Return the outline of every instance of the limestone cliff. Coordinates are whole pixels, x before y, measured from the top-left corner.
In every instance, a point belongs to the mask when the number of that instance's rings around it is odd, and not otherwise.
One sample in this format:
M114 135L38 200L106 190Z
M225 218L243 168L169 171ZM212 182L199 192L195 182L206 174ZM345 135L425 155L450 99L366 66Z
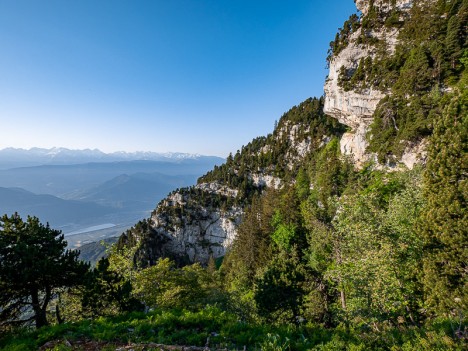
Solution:
M190 262L208 262L210 256L216 258L224 255L226 249L232 242L234 238L243 213L242 207L238 205L228 206L229 200L233 201L238 190L230 189L215 182L199 184L191 188L182 189L171 194L160 203L150 218L150 222L156 233L169 239L166 245L168 250L184 256Z
M365 28L362 24L371 11L382 18L388 17L390 13L396 13L399 21L408 20L408 12L411 8L413 1L405 0L392 1L380 0L355 0L356 6L362 15L354 31L347 36L346 42L339 52L333 55L329 61L329 73L324 87L325 95L324 112L348 126L350 130L343 135L340 145L342 153L351 156L358 168L366 162L371 160L376 161L376 155L367 151L369 126L373 121L373 115L379 103L390 92L375 87L371 85L363 88L352 87L348 90L343 88L340 79L344 71L349 75L356 71L361 60L368 58L373 58L384 50L386 55L392 55L398 42L399 27L374 26ZM425 153L419 144L408 147L401 160L409 169L422 158Z

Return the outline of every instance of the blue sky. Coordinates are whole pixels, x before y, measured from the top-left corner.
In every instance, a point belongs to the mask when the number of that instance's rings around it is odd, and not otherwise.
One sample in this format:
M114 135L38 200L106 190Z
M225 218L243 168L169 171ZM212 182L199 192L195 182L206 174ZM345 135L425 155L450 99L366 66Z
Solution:
M39 147L98 148L104 151L173 151L225 156L246 144L253 138L271 132L275 121L290 108L309 97L322 95L328 45L341 25L356 10L352 0L307 1L219 0L40 0L0 0L0 149L7 147Z

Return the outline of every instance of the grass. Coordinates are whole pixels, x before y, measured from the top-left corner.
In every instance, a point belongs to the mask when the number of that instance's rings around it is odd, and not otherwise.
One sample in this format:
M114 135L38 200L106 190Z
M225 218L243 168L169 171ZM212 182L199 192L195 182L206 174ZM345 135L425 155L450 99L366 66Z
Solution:
M467 339L453 337L449 323L442 321L423 328L392 328L380 333L342 327L331 329L311 325L298 327L292 326L273 326L265 324L253 324L240 321L235 315L211 306L197 312L182 310L159 310L148 313L132 313L109 318L101 318L45 327L38 330L19 330L0 339L0 349L11 351L42 350L114 350L130 344L133 350L155 350L166 349L158 345L185 345L203 347L208 346L212 349L241 350L245 348L249 350L284 351L289 350L327 350L331 351L346 350L389 350L393 351L426 350L463 350Z
M208 307L200 311L196 312L182 310L154 311L147 314L141 313L132 313L110 318L101 318L45 327L38 330L21 330L0 339L0 347L4 350L36 350L48 343L59 340L73 345L76 341L92 340L99 343L127 344L132 343L154 343L170 345L187 345L204 347L207 343L214 348L242 349L244 345L248 348L252 348L262 343L269 329L264 326L247 324L238 320L236 316L222 311L215 307ZM67 349L66 345L54 345L55 348Z

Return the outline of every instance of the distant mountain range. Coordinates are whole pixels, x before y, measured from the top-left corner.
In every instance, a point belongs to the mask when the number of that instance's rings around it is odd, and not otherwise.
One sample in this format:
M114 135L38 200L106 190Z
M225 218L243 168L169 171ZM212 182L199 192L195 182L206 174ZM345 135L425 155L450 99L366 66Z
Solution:
M82 192L74 194L71 198L75 200L93 202L105 206L110 206L116 208L122 208L139 210L151 208L151 206L156 205L155 200L160 199L167 195L171 190L195 183L197 177L192 175L171 176L158 173L138 173L130 175L123 174L116 177L97 186Z
M180 162L186 160L195 160L208 159L222 161L223 159L218 157L195 154L171 152L164 153L148 152L138 151L140 152L121 152L105 153L97 149L72 150L65 148L53 148L49 149L39 148L24 149L18 148L5 148L0 151L0 169L5 169L21 167L44 165L77 164L96 162L111 162L141 160L172 162Z
M0 187L0 205L1 213L9 215L18 212L24 219L29 215L34 215L41 219L42 222L49 222L53 228L64 227L72 223L76 224L89 225L101 220L101 218L119 212L109 207L102 206L95 203L61 199L52 195L38 195L19 188L6 188Z
M110 233L130 227L139 220L148 216L150 212L161 199L174 189L194 185L198 178L216 165L223 163L224 159L217 157L178 153L164 153L140 152L132 153L120 152L109 154L96 150L71 150L63 148L44 149L34 148L29 150L9 148L0 150L0 215L17 212L23 217L30 215L36 216L43 222L49 222L53 228L60 229L66 234L86 233L86 242L92 241L92 236L99 238ZM102 225L115 227L115 230L108 229L96 230Z
M210 157L201 157L197 159L183 159L176 162L139 160L131 161L74 164L60 165L45 165L15 168L0 170L0 186L22 188L37 194L50 194L67 199L74 198L77 193L90 189L121 175L131 175L139 173L152 174L152 178L157 173L169 176L191 176L191 182L194 183L198 177L213 167L222 163L223 159Z

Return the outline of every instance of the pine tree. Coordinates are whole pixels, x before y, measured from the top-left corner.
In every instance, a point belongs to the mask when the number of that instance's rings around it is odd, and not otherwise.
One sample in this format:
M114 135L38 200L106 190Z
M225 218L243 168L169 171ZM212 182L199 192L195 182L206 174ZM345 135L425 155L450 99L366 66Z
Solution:
M423 282L425 290L425 301L430 310L437 313L446 313L459 308L467 310L468 302L467 266L468 258L468 237L467 233L468 223L466 207L466 200L468 192L467 175L468 170L467 157L468 119L468 94L465 90L464 94L454 93L454 97L435 126L428 153L427 167L424 180L425 196L427 200L427 205L421 217L420 231L425 241L424 260L424 273Z
M299 316L304 294L304 288L306 276L306 271L297 252L297 248L293 247L290 252L280 251L274 258L255 279L254 296L260 316L265 317L268 321L283 322L297 322Z
M0 220L0 324L19 324L34 320L37 329L48 324L46 312L50 302L62 288L75 286L82 283L84 276L90 266L78 260L79 252L75 251L65 250L67 243L60 231L51 229L48 224L44 226L37 217L29 217L25 222L15 213L10 217L4 215Z
M108 258L102 258L94 269L88 272L86 279L86 284L81 297L83 313L92 317L115 314L125 312L142 310L142 306L140 302L133 297L131 293L133 288L131 282L118 272L113 270Z

